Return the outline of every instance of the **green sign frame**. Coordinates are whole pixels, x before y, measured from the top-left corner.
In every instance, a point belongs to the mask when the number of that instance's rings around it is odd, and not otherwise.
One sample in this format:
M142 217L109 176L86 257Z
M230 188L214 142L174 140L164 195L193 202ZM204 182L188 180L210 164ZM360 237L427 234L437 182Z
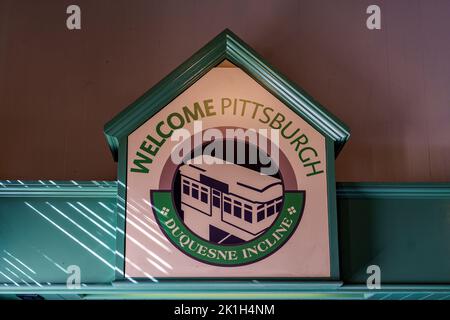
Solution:
M329 278L316 280L340 280L338 234L336 206L336 188L334 160L350 136L349 128L305 92L284 77L258 55L255 51L227 28L157 84L149 90L105 125L104 132L115 161L118 161L118 175L117 216L116 227L124 232L116 233L116 281L124 280L125 250L127 164L127 139L130 134L198 80L210 70L226 60L240 68L297 114L325 137L326 145L329 238L331 274Z

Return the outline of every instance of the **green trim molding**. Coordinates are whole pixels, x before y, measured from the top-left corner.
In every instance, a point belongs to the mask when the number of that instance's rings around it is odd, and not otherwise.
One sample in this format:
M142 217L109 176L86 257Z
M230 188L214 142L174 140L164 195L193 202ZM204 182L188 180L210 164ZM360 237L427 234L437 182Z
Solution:
M439 199L450 198L450 183L337 183L338 189L337 187L338 196L345 198L405 198Z

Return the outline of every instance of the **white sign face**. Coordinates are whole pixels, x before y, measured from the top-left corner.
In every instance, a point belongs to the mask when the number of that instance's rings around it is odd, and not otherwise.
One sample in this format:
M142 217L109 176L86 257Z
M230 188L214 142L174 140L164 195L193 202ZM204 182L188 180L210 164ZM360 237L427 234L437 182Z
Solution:
M266 277L330 277L330 249L329 245L326 146L325 137L240 69L235 67L218 67L211 70L193 85L128 136L126 215L125 272L128 277L156 278L167 277L261 278Z

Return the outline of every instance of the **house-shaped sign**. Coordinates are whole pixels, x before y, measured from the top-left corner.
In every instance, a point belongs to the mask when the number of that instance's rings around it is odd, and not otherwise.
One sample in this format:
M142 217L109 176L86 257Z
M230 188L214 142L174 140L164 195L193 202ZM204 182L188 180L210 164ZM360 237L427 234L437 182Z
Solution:
M300 89L277 72L247 45L229 30L225 30L106 125L105 133L114 157L118 162L116 279L207 278L257 278L339 279L339 267L334 164L335 157L350 135L346 126L319 105Z

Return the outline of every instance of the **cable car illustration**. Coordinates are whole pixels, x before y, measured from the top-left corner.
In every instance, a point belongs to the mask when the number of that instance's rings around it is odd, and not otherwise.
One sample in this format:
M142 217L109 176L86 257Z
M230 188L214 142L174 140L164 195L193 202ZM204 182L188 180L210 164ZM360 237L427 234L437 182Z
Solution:
M203 161L198 165L194 158L187 164L182 165L179 170L181 175L181 208L184 214L184 222L189 229L204 239L210 241L212 226L228 234L224 239L229 236L233 236L244 241L249 241L258 236L273 223L282 207L283 199L283 189L281 180L274 177L260 174L260 172L249 169L242 166L209 156L202 155ZM217 160L223 162L218 165Z

